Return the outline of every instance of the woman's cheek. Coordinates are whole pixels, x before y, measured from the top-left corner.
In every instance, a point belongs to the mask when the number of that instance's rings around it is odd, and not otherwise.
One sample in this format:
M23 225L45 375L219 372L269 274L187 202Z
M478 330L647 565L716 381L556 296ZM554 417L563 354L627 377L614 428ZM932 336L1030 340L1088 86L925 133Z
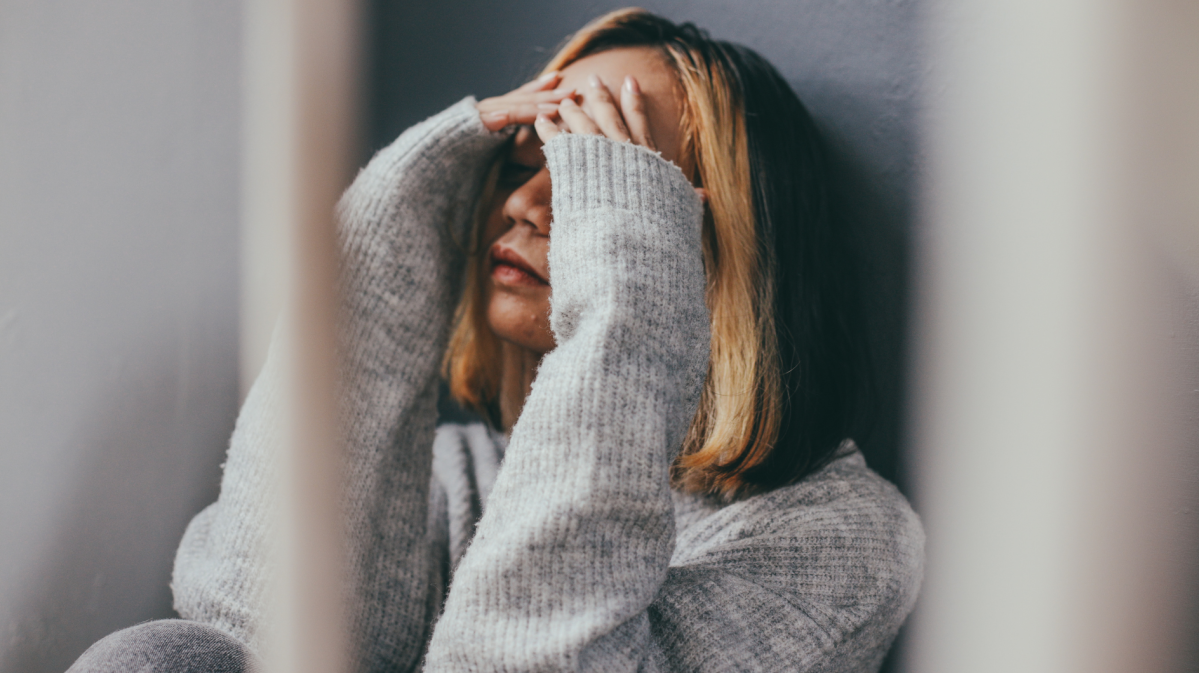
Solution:
M516 293L492 286L489 296L487 316L490 328L502 340L538 353L546 353L554 347L554 340L549 321L550 299L549 287L537 291Z

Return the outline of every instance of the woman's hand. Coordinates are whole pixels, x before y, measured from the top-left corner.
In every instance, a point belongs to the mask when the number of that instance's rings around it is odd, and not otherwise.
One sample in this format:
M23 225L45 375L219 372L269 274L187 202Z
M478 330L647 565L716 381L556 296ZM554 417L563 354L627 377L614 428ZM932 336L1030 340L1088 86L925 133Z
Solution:
M646 117L644 100L639 85L634 77L626 76L620 91L619 108L612 93L596 74L589 77L589 88L586 96L587 110L579 106L572 97L563 97L556 106L548 105L536 117L534 126L542 142L548 142L559 133L566 132L584 134L603 135L612 139L637 144L656 150Z
M504 95L485 99L475 104L485 127L492 131L498 131L510 125L526 125L533 124L539 113L557 111L558 103L575 93L573 89L552 89L561 79L559 72L553 71Z
M547 143L560 133L571 133L601 135L612 139L635 144L658 151L649 129L644 98L636 79L630 75L626 76L620 91L619 107L611 92L595 74L589 78L589 87L586 110L575 102L573 95L562 98L557 105L551 104L542 105L540 113L535 116L534 127L543 143ZM706 188L696 186L695 191L705 205L709 202Z

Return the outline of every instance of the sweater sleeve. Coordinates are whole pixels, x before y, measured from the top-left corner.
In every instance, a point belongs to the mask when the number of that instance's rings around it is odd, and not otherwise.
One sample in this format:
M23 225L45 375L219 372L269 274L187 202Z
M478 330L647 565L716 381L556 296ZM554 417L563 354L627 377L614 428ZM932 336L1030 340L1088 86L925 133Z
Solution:
M858 673L877 671L894 637L914 604L922 578L924 534L919 519L895 487L868 469L860 452L855 450L797 484L762 493L724 507L707 509L699 516L681 515L690 522L680 534L668 577L649 611L655 643L672 671L802 671L808 673Z
M434 632L426 665L428 670L636 670L656 660L648 609L665 581L676 535L668 471L695 411L708 362L709 332L701 242L702 204L679 169L647 149L597 136L561 134L544 147L553 184L553 219L549 257L553 293L551 320L558 346L544 357L519 421L515 424L504 462L473 541L456 571L443 615Z
M487 159L505 137L485 130L471 98L406 131L362 170L339 204L344 302L342 337L343 418L346 441L346 534L352 592L349 630L359 670L409 670L419 661L429 626L429 578L434 572L427 520L433 434L436 421L437 369L447 336L461 264L461 245ZM175 607L181 616L218 626L257 650L262 644L267 581L272 574L265 547L271 527L272 475L276 470L283 430L279 418L285 371L274 345L268 361L243 405L232 437L218 501L199 514L188 527L177 554L172 585Z

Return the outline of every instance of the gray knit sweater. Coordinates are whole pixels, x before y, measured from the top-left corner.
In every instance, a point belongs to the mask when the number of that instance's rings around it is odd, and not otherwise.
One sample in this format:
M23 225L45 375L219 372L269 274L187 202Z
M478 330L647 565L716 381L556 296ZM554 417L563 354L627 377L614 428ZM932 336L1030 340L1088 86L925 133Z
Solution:
M506 136L485 130L470 98L407 131L369 163L343 198L340 209L347 311L343 362L349 486L345 505L352 584L350 626L357 671L873 671L915 601L922 574L923 534L919 521L898 490L870 470L850 440L831 464L802 482L727 504L671 490L669 469L696 407L707 365L709 330L700 239L702 203L677 167L644 148L595 136L561 134L544 147L553 183L553 222L549 258L555 350L545 356L509 441L484 424L462 419L437 425L438 365L446 341L463 261L459 248L487 161ZM265 586L271 570L264 554L269 484L278 451L277 405L283 380L278 355L272 355L245 402L232 438L219 499L193 519L178 550L172 587L178 614L227 630L254 649L261 645Z

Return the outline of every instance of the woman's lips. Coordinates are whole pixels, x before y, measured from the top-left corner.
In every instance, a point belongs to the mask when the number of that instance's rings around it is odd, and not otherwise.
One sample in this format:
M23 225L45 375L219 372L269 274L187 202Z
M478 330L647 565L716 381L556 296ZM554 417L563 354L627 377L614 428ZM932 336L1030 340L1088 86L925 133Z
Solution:
M498 282L509 285L540 286L548 285L548 281L541 276L522 256L510 248L496 244L492 246L490 253L492 267L491 272L494 279Z

